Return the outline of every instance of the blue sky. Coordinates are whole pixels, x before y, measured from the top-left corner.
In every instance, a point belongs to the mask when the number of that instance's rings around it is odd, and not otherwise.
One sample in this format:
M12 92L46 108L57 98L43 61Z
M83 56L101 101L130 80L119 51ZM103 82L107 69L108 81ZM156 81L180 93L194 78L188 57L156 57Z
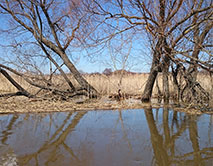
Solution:
M116 69L109 54L109 51L106 47L100 54L96 54L90 57L88 57L86 52L83 50L75 52L72 52L74 58L73 59L71 58L72 62L76 65L77 69L81 70L88 73L98 72L102 72L105 68L110 68L113 70L117 69L121 69L121 67L119 63L116 64ZM126 70L129 70L135 72L149 72L150 64L151 60L149 47L146 44L147 42L144 36L142 39L134 39L132 44L132 48L128 60L128 64L130 65L127 65ZM12 52L8 48L0 46L0 63L2 63L2 58L3 60L7 59L7 56L11 57L15 57L16 55ZM7 45L11 43L9 42L14 42L13 39L15 38L11 38L11 36L4 35L4 36L0 35L1 39L0 44L3 45ZM3 27L3 29L7 27L7 21L2 17L0 17L1 26L1 30ZM49 65L46 65L43 69L44 72L46 72L50 69L48 69ZM65 69L66 72L68 72L68 69ZM89 48L88 51L90 52Z
M112 60L109 55L107 50L98 55L94 55L93 57L88 57L82 50L82 53L78 52L76 56L77 58L73 60L71 59L74 64L76 65L77 69L81 70L88 73L98 72L102 72L105 68L111 68L112 70L121 69L120 65L118 62L116 65L116 69L114 66ZM143 46L142 48L147 50L145 51L147 52L143 52L139 50L132 50L129 57L128 62L130 64L125 67L126 70L129 70L135 72L149 72L151 57L149 57L149 49L148 49ZM0 47L0 52L1 56L0 57L0 62L2 58L4 61L8 56L12 57L16 55L8 49L4 47ZM6 40L1 40L1 44L8 44ZM47 71L49 70L44 68L43 71ZM68 72L68 69L65 69L66 72ZM83 54L80 57L79 54ZM50 66L46 66L47 68Z
M88 57L84 50L76 52L72 52L73 56L72 62L76 65L77 69L90 73L95 72L101 72L106 68L110 68L113 70L117 69L121 69L121 66L118 62L114 67L112 59L109 54L109 51L106 47L100 54L96 54L91 57ZM149 72L150 64L151 60L149 47L144 43L148 43L147 42L145 37L141 35L141 38L133 40L132 47L129 58L128 59L128 64L126 68L124 69L129 70L135 72ZM15 57L16 55L8 49L0 46L0 63L2 63L2 58L3 60L7 59L7 56L11 57ZM7 45L11 43L9 42L14 42L14 38L10 36L4 36L0 35L1 41L0 39L0 44L3 45ZM1 16L0 18L1 26L0 24L0 29L4 29L9 25L7 20L6 20L4 16ZM46 65L42 70L47 73L49 65ZM19 40L21 38L17 37L15 37ZM69 71L66 68L65 71Z
M79 69L89 73L94 72L101 72L106 68L111 68L112 70L116 70L122 69L121 65L122 64L118 62L115 67L113 64L113 61L110 56L108 51L107 48L99 55L95 55L92 57L91 58L85 55L80 57L76 64L76 67ZM128 61L126 66L125 69L128 70L135 72L149 72L150 65L151 61L150 50L143 44L137 40L135 40L133 44L134 44L134 48L132 48L132 49L129 56ZM118 56L121 57L123 56Z

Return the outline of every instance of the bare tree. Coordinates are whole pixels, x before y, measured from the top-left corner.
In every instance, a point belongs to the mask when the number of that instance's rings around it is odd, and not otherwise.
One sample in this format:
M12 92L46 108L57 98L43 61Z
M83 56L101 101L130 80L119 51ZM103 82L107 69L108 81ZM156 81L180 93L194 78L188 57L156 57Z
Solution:
M134 29L140 32L147 32L152 42L152 63L149 77L142 96L142 101L145 102L150 101L154 84L159 71L163 73L163 92L164 102L169 102L169 86L168 77L171 63L173 62L178 65L186 66L190 64L194 66L193 61L200 62L195 65L209 70L211 61L204 61L197 56L203 51L202 43L212 27L211 23L212 13L212 9L213 7L212 2L208 2L201 0L189 0L185 1L181 0L176 1L160 0L154 2L150 1L128 0L130 1L117 0L119 1L108 1L101 3L97 1L93 2L98 6L91 11L98 15L105 16L106 20L112 19L122 21L121 26L115 28L115 33L112 34L111 37L130 29ZM181 54L181 58L178 57L181 51L183 52L188 51L186 45L194 46L194 51L193 55ZM193 33L196 40L193 42L189 41L190 37L193 41L193 37L189 36ZM200 28L198 33L198 27L209 24L204 28ZM198 34L200 34L202 39L198 41ZM113 6L115 8L109 8ZM204 35L201 35L202 31Z
M125 95L122 88L122 84L123 78L126 73L127 70L134 66L135 61L133 56L131 56L133 48L133 36L126 34L127 35L121 34L120 34L118 39L113 40L109 40L107 43L107 46L109 51L110 59L108 62L109 65L112 66L115 71L115 73L117 72L119 78L118 81L117 85L114 86L117 86L117 92L118 92L117 96L116 96L118 100L122 100L120 99L125 98ZM131 60L131 64L130 62Z
M86 22L89 17L85 12L80 11L81 4L76 1L44 1L40 0L36 1L28 0L15 0L11 1L5 0L1 0L0 3L1 17L7 18L14 26L6 31L9 32L15 32L15 33L29 39L28 42L37 44L44 53L45 57L49 59L61 73L64 78L69 85L72 91L76 89L63 71L61 67L58 63L54 58L56 56L60 59L73 75L76 80L83 89L86 90L91 97L96 97L98 94L96 90L84 79L71 61L68 54L72 50L71 46L71 42L75 42L74 40L81 37L76 34L82 29ZM21 45L24 41L19 36L17 43Z

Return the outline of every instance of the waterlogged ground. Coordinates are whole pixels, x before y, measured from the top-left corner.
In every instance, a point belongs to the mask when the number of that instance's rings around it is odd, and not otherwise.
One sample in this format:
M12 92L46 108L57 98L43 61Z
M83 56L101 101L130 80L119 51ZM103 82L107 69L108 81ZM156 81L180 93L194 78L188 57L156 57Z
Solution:
M16 114L0 115L0 165L7 166L79 166L136 166L163 165L161 166L178 165L213 165L213 115L191 115L166 109L153 109L149 109L101 111L88 111L35 114Z

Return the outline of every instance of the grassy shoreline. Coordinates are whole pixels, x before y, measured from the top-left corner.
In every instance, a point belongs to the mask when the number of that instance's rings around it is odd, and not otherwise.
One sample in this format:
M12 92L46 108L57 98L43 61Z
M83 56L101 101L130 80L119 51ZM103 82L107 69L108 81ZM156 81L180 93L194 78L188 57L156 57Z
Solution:
M148 104L141 103L140 98L143 92L145 84L149 74L144 73L138 74L140 73L130 74L129 73L122 76L122 85L119 87L119 82L121 78L121 75L117 74L108 75L98 74L89 74L83 75L91 85L94 86L101 95L100 99L95 99L89 100L84 97L79 97L76 99L69 99L66 101L47 99L41 98L29 99L25 97L21 96L12 97L8 98L0 98L0 114L11 113L24 113L53 112L71 111L94 110L102 110L125 109L135 109L148 107L153 106L151 107L158 108L163 107L163 105L157 104L157 102L148 103ZM17 92L17 90L0 74L0 94ZM212 94L212 86L211 79L209 75L203 74L199 74L198 79L199 83L209 92ZM38 90L25 82L24 79L14 75L14 79L19 83L27 90L33 94ZM114 99L110 99L109 96L118 94L117 93L120 87L123 94L129 96L129 99L125 99L121 101L117 101ZM60 88L68 88L65 82L61 76L55 76L54 83ZM203 111L195 110L185 110L181 108L174 108L178 111L199 114ZM153 91L153 101L155 98L158 94L158 90L155 83ZM162 76L163 75L159 74L158 79L158 84L161 90L162 88ZM170 93L173 94L174 92L174 88L171 83L170 89ZM170 82L172 82L172 76L169 77ZM72 81L72 77L70 74L69 77ZM74 80L75 86L77 84Z

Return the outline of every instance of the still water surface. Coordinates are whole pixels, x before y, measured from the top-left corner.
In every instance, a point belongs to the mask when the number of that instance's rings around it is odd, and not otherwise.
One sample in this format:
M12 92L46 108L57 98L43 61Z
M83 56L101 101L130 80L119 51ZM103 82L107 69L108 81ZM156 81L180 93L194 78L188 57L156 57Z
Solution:
M107 111L67 112L43 114L20 114L0 115L0 166L80 166L139 166L160 165L164 166L175 165L213 165L213 116L209 115L189 115L162 108L160 109L120 110Z

